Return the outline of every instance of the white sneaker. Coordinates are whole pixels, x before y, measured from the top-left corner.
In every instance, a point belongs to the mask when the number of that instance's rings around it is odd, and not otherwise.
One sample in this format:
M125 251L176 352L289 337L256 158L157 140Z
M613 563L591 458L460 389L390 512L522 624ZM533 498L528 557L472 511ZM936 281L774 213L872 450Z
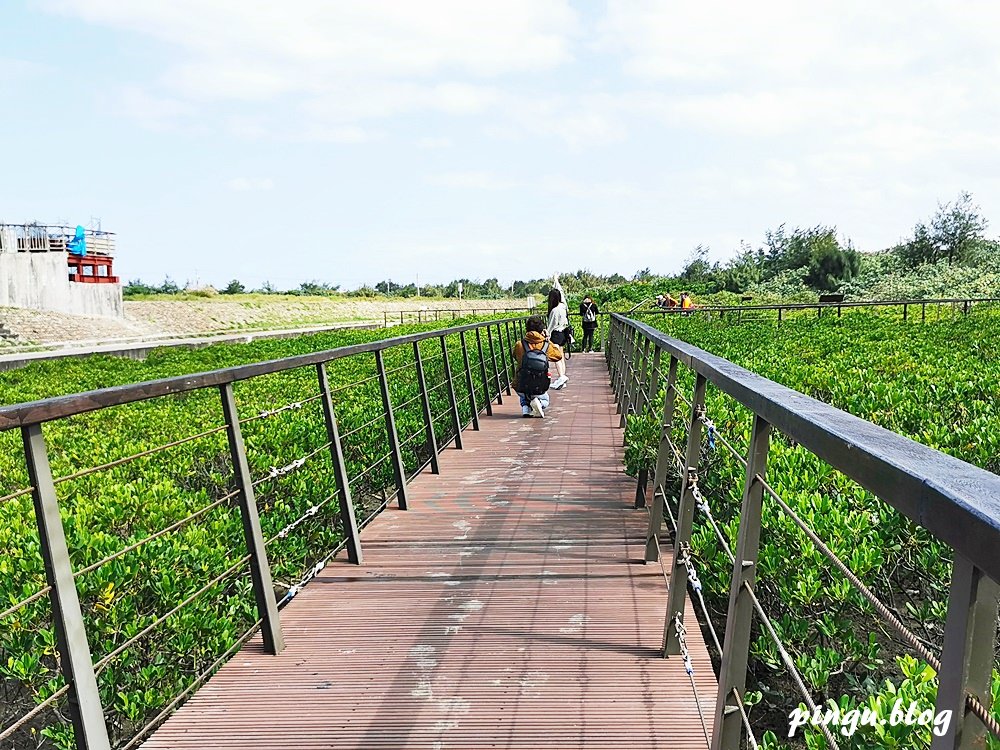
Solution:
M530 411L533 416L540 418L544 418L544 411L540 401L537 397L531 399L530 404Z
M552 388L557 390L562 389L566 385L568 381L568 376L562 375L557 378L552 384Z
M531 408L527 405L523 406L522 407L522 417L530 417L531 415Z

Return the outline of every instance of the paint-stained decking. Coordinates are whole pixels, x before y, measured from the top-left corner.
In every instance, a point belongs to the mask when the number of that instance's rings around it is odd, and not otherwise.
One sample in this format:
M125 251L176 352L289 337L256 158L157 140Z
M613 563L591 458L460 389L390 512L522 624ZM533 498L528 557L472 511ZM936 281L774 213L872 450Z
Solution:
M706 748L706 741L692 688L680 657L659 658L667 590L659 564L642 564L647 514L633 509L634 482L622 473L622 439L602 357L584 354L571 361L569 387L554 394L546 419L523 419L515 396L482 420L482 432L464 432L465 450L447 449L442 456L440 477L425 472L409 486L409 511L386 510L361 534L366 563L359 567L335 560L281 614L287 648L278 656L264 655L257 636L152 736L144 748L243 748L311 750L315 748L513 748L553 750L560 748ZM701 704L710 730L716 679L696 625L688 634ZM696 622L689 604L685 621Z

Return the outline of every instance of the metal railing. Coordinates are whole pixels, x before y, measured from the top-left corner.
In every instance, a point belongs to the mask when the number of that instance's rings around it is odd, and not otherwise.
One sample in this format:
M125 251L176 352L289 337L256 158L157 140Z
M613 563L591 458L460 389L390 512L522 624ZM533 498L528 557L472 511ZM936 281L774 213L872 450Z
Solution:
M803 303L783 303L752 305L699 305L686 311L678 308L635 310L629 313L633 316L660 315L674 316L679 315L704 315L710 318L715 314L722 318L742 320L744 316L753 319L759 319L758 313L776 313L776 320L780 323L791 313L801 313L815 311L818 318L826 314L836 314L839 318L844 310L886 308L897 308L906 321L919 310L920 318L923 323L929 318L940 319L942 310L948 310L950 315L968 315L975 306L1000 303L1000 298L929 298L924 299L873 300Z
M661 332L640 321L612 313L606 357L623 427L631 416L655 416L660 426L653 476L653 493L645 558L648 563L658 560L665 515L672 519L675 555L670 569L663 656L683 654L684 603L689 584L699 603L720 658L717 701L711 735L711 749L738 750L745 734L751 746L757 746L744 703L753 618L774 642L781 660L811 711L817 707L755 592L765 496L776 503L903 641L938 672L936 712L952 711L948 733L933 738L933 749L982 747L986 731L1000 737L1000 727L989 712L1000 584L1000 476L951 457L783 386ZM867 490L952 548L954 559L941 655L937 656L886 607L789 506L766 479L771 434L776 430ZM704 433L713 447L718 441L746 469L735 548L730 546L698 484ZM694 511L704 514L732 568L724 636L719 639L701 593L701 584L690 557ZM745 455L721 435L706 413L706 390L709 383L753 414L748 451ZM672 440L673 415L680 401L688 406L686 449L682 455ZM690 369L695 381L690 401L679 390L679 368ZM668 478L675 473L681 479L676 514L667 499ZM640 471L635 506L643 507L650 469ZM826 725L820 727L830 748L839 746ZM664 391L662 414L653 412L661 387Z
M105 389L0 408L0 432L20 430L28 485L0 496L0 506L31 495L46 585L0 612L3 620L48 597L55 634L55 654L64 684L19 717L0 726L0 743L33 726L42 712L64 699L78 749L96 750L134 746L259 629L265 650L273 655L284 649L279 610L344 547L349 561L359 565L364 558L358 530L395 499L399 510L407 509L407 482L426 467L439 474L438 454L452 442L461 450L463 428L479 429L480 411L492 414L492 402L512 393L513 361L508 354L524 331L522 319L499 319L419 333L271 361ZM230 491L174 522L76 571L62 521L57 485L153 456L217 433L225 435ZM190 583L199 588L136 632L95 660L78 585L80 577L227 507L238 506L243 542L220 575ZM153 717L141 716L143 724L134 734L116 739L110 736L98 678L120 655L213 588L248 571L254 600L255 623ZM48 424L83 414L155 399L171 399L214 390L222 415L222 425L54 479L45 434ZM254 477L243 429L293 414L319 420L323 443L286 464ZM265 539L256 493L266 486L325 460L336 490ZM279 601L269 559L271 545L295 535L304 524L335 504L341 540L333 549L308 550L315 561ZM312 370L313 393L292 402L241 417L233 385L274 374L299 372L306 383ZM345 451L351 447L350 437L377 428L385 432L383 457L362 460L360 472L349 477ZM342 433L336 413L340 405L355 405L377 385L380 413ZM388 464L391 468L390 484L368 489L383 494L380 504L359 523L354 494ZM372 374L331 388L327 369L343 360L360 361L374 365ZM397 434L397 416L407 408L419 405L421 424L410 435ZM415 455L422 464L409 467L403 453L423 446ZM322 409L306 414L312 404Z

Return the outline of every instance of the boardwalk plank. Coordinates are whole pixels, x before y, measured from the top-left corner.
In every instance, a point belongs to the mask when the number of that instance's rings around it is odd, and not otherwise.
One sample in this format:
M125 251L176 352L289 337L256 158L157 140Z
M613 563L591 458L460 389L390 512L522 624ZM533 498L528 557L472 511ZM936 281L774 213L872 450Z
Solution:
M583 355L573 360L569 387L552 395L552 407L544 420L522 419L516 399L508 399L465 438L465 450L448 449L441 458L442 475L418 475L409 488L409 511L387 510L361 533L366 564L359 568L337 558L280 614L288 648L277 657L264 654L257 636L143 745L149 750L213 747L309 750L323 748L630 748L706 748L706 741L693 690L680 658L659 658L667 591L660 566L642 564L647 513L631 509L635 483L622 472L622 439L602 358ZM704 644L695 626L689 636L701 706L710 729L716 683ZM689 602L685 619L695 622Z

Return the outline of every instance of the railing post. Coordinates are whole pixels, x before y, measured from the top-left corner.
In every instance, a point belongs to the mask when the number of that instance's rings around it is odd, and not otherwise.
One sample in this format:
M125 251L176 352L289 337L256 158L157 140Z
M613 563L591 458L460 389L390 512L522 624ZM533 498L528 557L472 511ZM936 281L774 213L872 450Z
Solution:
M711 750L740 750L743 725L737 701L742 699L745 691L753 612L753 606L747 588L754 589L761 531L763 486L757 477L765 478L771 427L760 415L755 415L752 429L732 577L721 664Z
M661 350L658 346L654 345L652 364L651 363L648 380L646 381L647 387L644 397L644 408L648 408L652 403L659 389L660 373Z
M446 336L442 335L440 338L443 361L446 379L452 417L453 426L455 430L455 447L460 450L463 449L461 417L459 412L455 389L454 385L453 374L451 370L449 354L447 347Z
M506 348L507 356L505 357L506 369L509 384L513 384L514 361L512 355L514 345L515 341L513 332L511 322L507 321L504 326L507 337L507 346Z
M664 515L665 491L664 487L668 470L674 459L671 436L676 398L676 388L677 372L679 363L676 357L670 356L661 425L661 430L653 481L653 492L646 548L644 558L645 562L654 562L658 560L658 550L656 542L663 524Z
M425 424L425 432L427 444L431 451L430 462L432 474L440 474L440 469L438 451L431 410L419 342L415 341L413 345L422 412Z
M462 347L463 363L465 378L471 414L472 427L476 431L480 430L478 409L474 389L474 383L469 356L467 343L464 330L459 332L461 347Z
M637 475L637 479L634 508L639 509L646 507L646 490L648 483L648 477L649 469L644 467L639 469Z
M608 343L605 349L605 355L609 371L609 383L615 398L616 413L620 413L620 405L617 400L618 366L618 321L613 319L609 324L608 339Z
M501 325L498 321L496 325L497 331L497 345L503 364L503 368L505 389L508 396L512 396L511 386L510 371L509 364L511 355L511 347L505 344Z
M778 306L778 323L780 324L782 321L782 307Z
M926 322L926 302L922 302L921 305L921 323Z
M680 654L679 642L673 624L676 616L683 621L688 579L687 569L681 561L682 551L689 546L692 531L695 502L692 485L697 482L697 473L700 456L702 425L701 418L704 413L707 380L702 374L696 374L689 425L684 476L676 521L677 525L668 593L666 620L664 626L664 656Z
M47 585L51 588L49 596L61 670L66 684L71 686L67 701L68 709L74 729L75 744L78 750L109 750L110 743L81 608L76 587L41 424L33 424L22 427L22 438L34 505L34 512Z
M490 390L483 345L481 338L481 326L475 329L476 334L477 346L480 368L481 379L484 390L484 405L488 416L492 416L493 412L492 407L492 398Z
M908 304L904 303L903 306L903 322L907 321L908 317Z
M618 353L617 360L615 392L615 398L617 405L617 413L623 415L619 425L622 426L624 422L624 416L627 410L627 406L624 400L625 386L627 379L627 371L626 367L627 357L627 327L624 323L620 323L617 346Z
M385 416L386 428L397 492L397 504L400 510L407 510L406 477L395 422L389 386L383 357L382 350L375 350L375 357Z
M932 740L932 750L962 750L985 747L986 728L978 717L968 712L965 701L966 692L971 693L989 711L991 700L991 680L1000 586L963 556L955 552L945 629L935 713L950 711L952 717L945 734Z
M498 405L502 405L502 392L503 388L500 377L496 356L496 350L494 346L491 327L488 323L486 327L487 338L488 340L493 373L491 377L494 381L497 387L497 391L496 400Z
M343 532L347 542L348 559L351 563L361 564L363 560L358 529L356 521L339 431L328 382L325 362L317 364L317 371L324 413L324 417L331 454L332 465L336 483L339 501L339 513Z
M271 575L262 533L253 485L246 454L232 383L227 383L219 386L231 457L238 494L245 542L250 558L249 563L252 583L258 616L262 621L261 630L265 651L270 654L279 654L284 648L284 644Z

